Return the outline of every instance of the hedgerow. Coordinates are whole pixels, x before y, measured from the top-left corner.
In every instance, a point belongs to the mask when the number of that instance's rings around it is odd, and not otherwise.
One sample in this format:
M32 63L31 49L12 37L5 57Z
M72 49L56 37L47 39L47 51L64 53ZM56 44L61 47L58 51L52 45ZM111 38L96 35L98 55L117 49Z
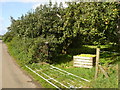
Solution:
M111 42L116 44L119 45L119 28L118 22L119 14L119 8L118 10L119 4L116 2L83 2L75 3L77 2L67 3L68 7L64 8L61 2L59 6L56 4L52 5L51 1L48 5L41 5L34 10L24 15L23 15L16 20L11 17L11 21L12 23L9 28L8 26L8 31L4 36L4 40L5 42L9 42L10 47L15 51L14 54L17 50L17 58L25 63L30 63L42 61L49 62L53 62L55 57L60 54L65 54L70 52L71 48L76 48L80 47L84 44L92 44L96 45L107 44Z

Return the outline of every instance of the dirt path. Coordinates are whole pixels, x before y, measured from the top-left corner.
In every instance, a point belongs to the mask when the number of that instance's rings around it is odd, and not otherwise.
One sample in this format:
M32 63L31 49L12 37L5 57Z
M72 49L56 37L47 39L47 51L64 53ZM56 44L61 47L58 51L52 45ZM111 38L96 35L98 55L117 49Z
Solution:
M7 51L7 48L5 44L4 45L0 39L0 63L3 63L1 64L3 65L0 64L0 73L3 72L2 73L2 76L1 75L1 74L0 75L0 79L1 80L2 80L2 84L1 83L0 81L0 85L2 85L2 89L3 88L37 88L37 85L33 83L32 79L21 71L21 70L15 63L13 59L9 54ZM1 76L3 78L1 79L1 78ZM2 70L1 69L2 66Z

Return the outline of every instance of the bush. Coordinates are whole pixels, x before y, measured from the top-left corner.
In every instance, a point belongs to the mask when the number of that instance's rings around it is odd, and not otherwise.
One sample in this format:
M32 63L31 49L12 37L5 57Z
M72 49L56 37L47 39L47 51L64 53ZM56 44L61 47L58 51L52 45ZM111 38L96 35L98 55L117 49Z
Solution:
M34 10L33 12L29 12L24 16L18 17L20 18L16 20L11 17L11 19L12 23L8 29L9 30L4 36L4 41L6 42L10 42L12 50L13 49L17 49L12 51L14 52L15 51L20 52L16 56L21 60L22 60L27 63L39 62L40 61L53 62L54 59L57 55L70 53L71 54L89 53L92 54L96 52L94 51L96 50L81 46L86 43L89 44L94 44L96 45L105 44L104 42L109 43L107 42L112 42L114 43L118 41L116 36L117 30L116 31L117 25L116 27L117 23L116 21L118 17L118 5L116 2L112 2L108 3L109 2L104 2L100 3L96 2L82 3L68 3L68 7L64 9L62 5L57 6L57 4L52 5L51 3L48 5L42 5Z

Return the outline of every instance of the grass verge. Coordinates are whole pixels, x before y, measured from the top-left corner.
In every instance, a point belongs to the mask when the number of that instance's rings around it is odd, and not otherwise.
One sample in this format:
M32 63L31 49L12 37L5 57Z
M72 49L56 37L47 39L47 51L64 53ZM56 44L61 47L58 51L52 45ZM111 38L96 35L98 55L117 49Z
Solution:
M72 58L74 56L69 54L67 55L59 55L56 59L54 64L51 65L53 65L69 72L79 76L87 79L91 81L92 82L83 84L83 88L118 88L118 65L120 58L119 53L103 52L100 54L100 62L105 71L108 73L109 77L110 78L106 78L101 71L99 71L99 75L96 81L94 78L95 70L95 68L89 69L83 68L79 68L73 67L73 62ZM21 57L23 54L21 55L15 49L11 48L9 44L7 44L9 52L16 60L19 65L32 76L34 80L40 83L42 87L49 88L54 88L53 86L48 83L44 80L39 77L29 70L23 65L23 60L22 62ZM47 64L41 63L44 64L44 67L42 67L45 71L44 72L50 75L50 76L55 78L57 74L58 75L60 74L55 73L52 75L49 74L53 72L46 72L47 70L46 71L47 67ZM67 83L67 77L66 77L62 76L64 77L57 79L61 81L66 81ZM32 64L30 65L34 70L34 66L37 64ZM39 67L40 67L42 66L40 62L38 66ZM64 82L61 83L65 84ZM92 50L94 51L93 48ZM76 84L78 83L77 81ZM90 48L92 48L91 46ZM88 51L90 51L89 49Z

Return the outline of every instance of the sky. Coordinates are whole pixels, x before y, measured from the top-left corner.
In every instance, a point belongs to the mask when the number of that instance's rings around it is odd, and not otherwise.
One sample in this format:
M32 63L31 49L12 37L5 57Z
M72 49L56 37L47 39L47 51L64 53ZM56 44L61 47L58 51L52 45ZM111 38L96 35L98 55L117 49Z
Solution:
M14 19L18 19L18 17L20 17L25 14L33 9L35 9L38 5L43 4L48 4L49 2L49 0L0 0L0 35L4 35L7 31L7 27L9 27L11 23L10 21L10 17L11 15ZM69 0L50 0L54 3L55 2L61 3L59 2L63 2L64 6L66 1L71 1Z

